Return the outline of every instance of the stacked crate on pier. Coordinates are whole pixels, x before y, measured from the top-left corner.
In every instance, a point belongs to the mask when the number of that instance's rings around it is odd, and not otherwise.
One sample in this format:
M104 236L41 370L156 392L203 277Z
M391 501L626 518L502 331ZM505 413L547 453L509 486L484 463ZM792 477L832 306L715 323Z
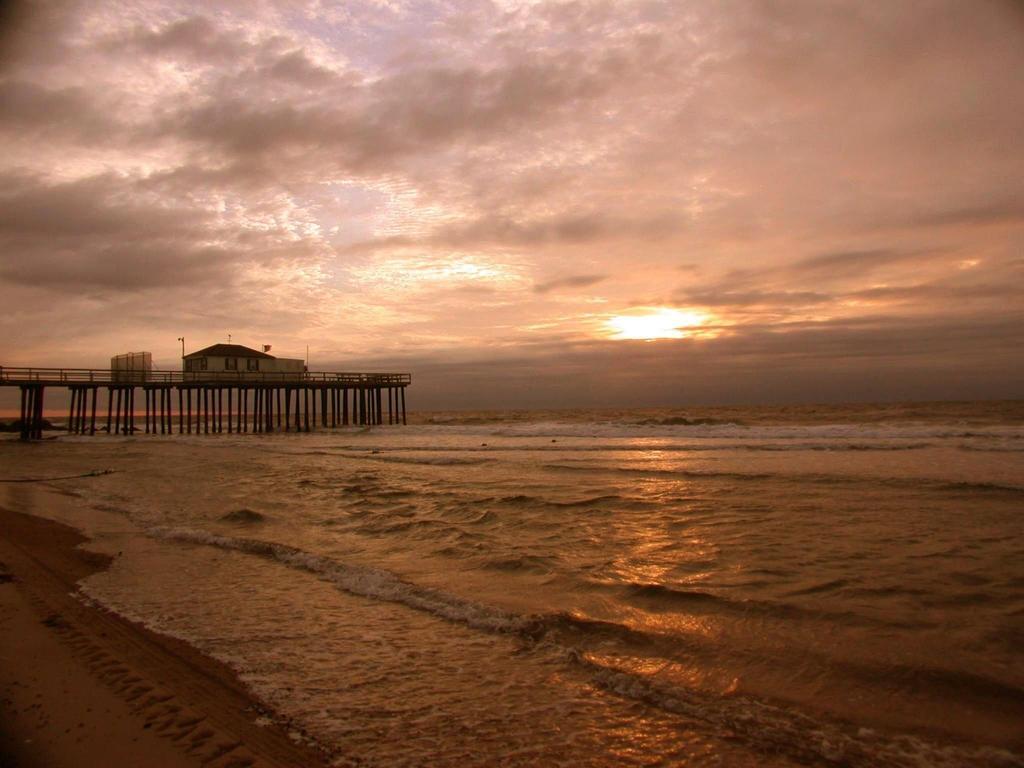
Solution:
M111 377L113 382L126 384L146 382L148 374L152 371L152 354L148 352L131 352L111 357Z

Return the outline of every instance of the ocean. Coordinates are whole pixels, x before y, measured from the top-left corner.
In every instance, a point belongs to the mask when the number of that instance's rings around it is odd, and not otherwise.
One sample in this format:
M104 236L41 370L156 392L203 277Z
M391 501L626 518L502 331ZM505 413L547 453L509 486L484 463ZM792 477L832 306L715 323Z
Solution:
M409 426L322 430L311 434L97 437L68 436L23 446L8 436L0 443L0 505L73 524L93 539L90 547L116 556L111 567L82 581L80 595L225 661L270 709L252 716L286 721L296 740L312 740L332 753L338 765L383 766L685 765L1024 766L1024 401L975 403L415 414Z

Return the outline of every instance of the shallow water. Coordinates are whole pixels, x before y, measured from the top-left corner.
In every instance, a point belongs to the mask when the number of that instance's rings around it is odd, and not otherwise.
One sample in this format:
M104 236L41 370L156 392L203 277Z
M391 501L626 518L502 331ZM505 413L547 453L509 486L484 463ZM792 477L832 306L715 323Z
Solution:
M0 444L4 477L49 477L111 467L110 476L0 486L0 504L76 523L118 558L110 570L87 579L82 590L92 598L193 644L236 667L253 690L347 762L369 765L665 764L1024 765L1024 413L1019 403L597 412L433 414L408 427L256 436L73 438L35 445Z

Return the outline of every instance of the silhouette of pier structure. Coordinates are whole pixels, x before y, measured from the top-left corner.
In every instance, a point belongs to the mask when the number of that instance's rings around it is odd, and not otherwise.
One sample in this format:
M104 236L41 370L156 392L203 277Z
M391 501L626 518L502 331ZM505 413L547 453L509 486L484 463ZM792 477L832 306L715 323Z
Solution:
M0 367L0 387L20 387L20 422L22 440L42 438L44 398L47 388L66 388L70 394L67 429L70 433L94 435L99 431L111 434L182 434L300 432L353 425L407 424L405 389L412 383L410 373L373 373L266 371L183 371ZM106 389L106 409L97 413L102 404L101 389ZM142 414L137 411L136 393L141 389Z

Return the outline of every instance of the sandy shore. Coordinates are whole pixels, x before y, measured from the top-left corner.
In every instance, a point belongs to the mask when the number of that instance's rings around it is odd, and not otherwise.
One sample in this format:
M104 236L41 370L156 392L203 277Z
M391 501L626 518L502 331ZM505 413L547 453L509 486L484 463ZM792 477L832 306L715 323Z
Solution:
M201 654L183 642L157 634L112 612L84 604L74 596L77 580L108 566L109 558L79 548L86 538L68 526L0 508L0 766L168 766L211 766L218 768L257 766L325 766L325 756L291 739L280 725L256 725L261 709L227 667Z

